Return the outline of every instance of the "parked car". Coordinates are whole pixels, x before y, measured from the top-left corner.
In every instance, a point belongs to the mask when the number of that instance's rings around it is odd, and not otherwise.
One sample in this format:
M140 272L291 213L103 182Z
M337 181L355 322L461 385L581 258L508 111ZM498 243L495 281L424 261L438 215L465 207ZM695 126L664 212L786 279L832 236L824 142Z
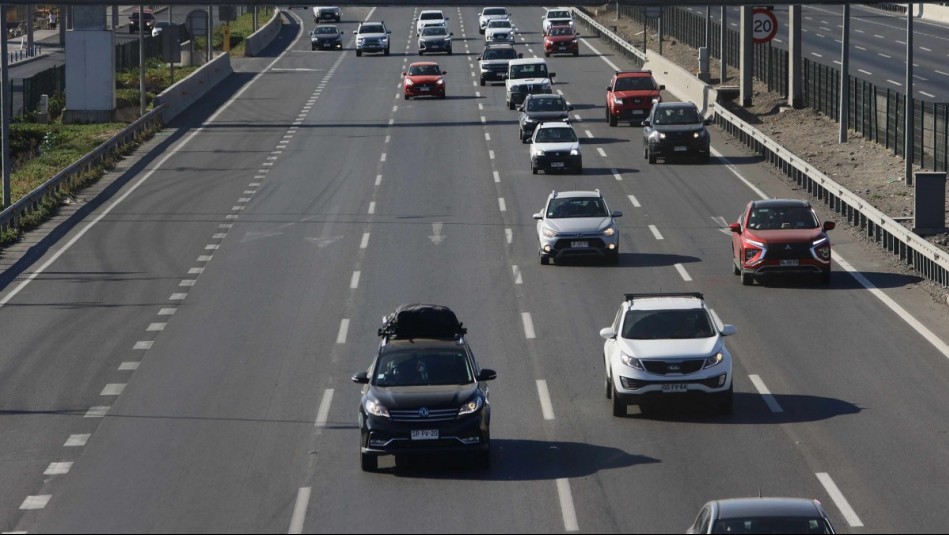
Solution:
M817 534L835 534L835 530L827 514L819 501L813 499L764 497L760 498L751 497L708 501L701 509L694 522L686 532L690 534L736 533Z
M689 397L701 398L704 403L714 403L722 414L731 414L733 407L733 378L732 359L722 338L735 334L736 327L722 323L712 309L708 308L702 293L662 293L626 294L612 325L601 330L600 335L605 341L603 348L605 371L606 398L612 400L612 414L617 417L627 416L627 406L635 404L641 407L646 400L666 401Z
M382 340L368 370L353 375L352 381L363 386L358 409L358 423L360 430L360 450L362 471L378 470L378 456L387 454L402 455L426 455L434 453L449 452L471 455L479 468L489 468L491 460L490 421L491 417L488 382L498 377L494 370L480 367L467 341L467 331L448 307L415 304L401 306L385 318L383 326L378 332Z
M447 31L446 27L438 26L428 26L423 29L421 34L418 38L418 54L423 55L426 53L443 52L448 55L452 55L452 41L453 33Z
M324 49L337 49L341 50L343 47L343 33L339 28L334 25L319 25L310 32L311 50Z
M749 202L738 218L737 222L729 225L732 235L733 273L741 276L742 285L751 285L757 277L780 274L817 274L822 284L829 284L831 279L831 243L827 232L835 228L835 221L821 222L808 201L789 199L768 199Z
M633 124L638 125L647 117L654 103L662 101L661 90L665 89L664 85L657 84L650 70L639 70L637 71L616 71L607 86L605 106L607 123L611 126L617 126L619 121L629 121Z
M426 96L445 98L446 94L444 76L447 72L442 70L437 63L431 62L417 62L409 65L407 71L402 73L403 87L403 99L408 100L415 97Z
M573 106L567 103L564 97L558 94L533 94L528 96L519 108L520 112L519 125L519 135L522 142L526 142L530 140L537 125L545 122L558 121L569 122L569 112L573 110Z
M602 258L614 265L619 262L619 230L614 219L624 215L619 211L611 211L598 189L593 191L554 191L549 195L544 211L534 214L539 245L538 253L541 265L547 265L552 258L556 261L566 257L593 257Z
M509 62L514 59L518 59L523 57L522 53L517 52L512 44L504 43L497 43L495 44L487 44L479 57L480 85L484 86L487 82L500 81L504 81L507 75Z
M531 139L530 156L532 173L536 175L539 170L543 170L547 173L557 170L568 170L578 174L582 173L582 155L579 139L571 125L564 121L540 123L535 129Z
M648 117L642 122L643 132L644 157L651 164L655 164L659 157L667 161L674 157L691 157L707 164L710 159L710 134L706 128L706 124L711 124L711 119L704 119L695 104L688 102L664 102L655 104Z

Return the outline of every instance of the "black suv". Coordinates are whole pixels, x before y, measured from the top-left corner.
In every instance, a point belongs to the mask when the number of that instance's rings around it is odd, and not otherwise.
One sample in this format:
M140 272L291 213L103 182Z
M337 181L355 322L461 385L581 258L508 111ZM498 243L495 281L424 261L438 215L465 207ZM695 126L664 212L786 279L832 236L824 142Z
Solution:
M146 32L150 33L155 25L155 17L152 11L146 10L141 18L144 22ZM135 33L139 32L139 11L135 9L129 16L129 33Z
M704 119L695 104L688 102L662 102L654 104L648 118L642 122L644 142L644 158L653 165L659 157L667 160L672 157L691 156L706 164L710 158L710 136L705 126L711 123L711 119Z
M386 318L379 334L382 339L377 354L368 370L354 375L352 381L363 386L359 412L361 466L364 471L377 471L379 455L426 454L437 452L461 452L473 454L476 466L487 469L490 465L490 409L487 382L498 376L494 370L480 368L465 338L466 330L449 308L440 305L401 305Z
M519 124L519 132L522 143L526 143L530 140L537 125L546 121L562 121L569 122L569 111L573 110L573 106L568 104L562 95L556 94L529 94L519 108L520 113Z

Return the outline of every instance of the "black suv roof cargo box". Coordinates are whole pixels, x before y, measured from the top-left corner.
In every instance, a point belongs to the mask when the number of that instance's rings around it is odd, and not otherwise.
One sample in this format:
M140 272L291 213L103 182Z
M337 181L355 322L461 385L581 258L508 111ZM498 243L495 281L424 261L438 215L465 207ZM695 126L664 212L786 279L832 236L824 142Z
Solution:
M467 330L448 307L430 304L402 304L384 318L383 325L378 332L379 336L404 339L411 338L427 338L454 339L466 334Z

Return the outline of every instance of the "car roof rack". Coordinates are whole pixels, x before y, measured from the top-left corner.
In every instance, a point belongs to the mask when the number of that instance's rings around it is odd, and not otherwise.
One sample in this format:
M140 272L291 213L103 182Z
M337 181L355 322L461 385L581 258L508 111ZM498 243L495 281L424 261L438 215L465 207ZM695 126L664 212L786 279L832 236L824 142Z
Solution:
M648 74L652 74L652 70L648 69L641 69L637 70L615 70L615 75L626 74L641 74L643 73Z
M634 301L635 299L650 298L664 298L687 297L696 298L704 301L704 295L700 292L668 292L666 293L660 292L658 293L630 293L624 294L626 301Z

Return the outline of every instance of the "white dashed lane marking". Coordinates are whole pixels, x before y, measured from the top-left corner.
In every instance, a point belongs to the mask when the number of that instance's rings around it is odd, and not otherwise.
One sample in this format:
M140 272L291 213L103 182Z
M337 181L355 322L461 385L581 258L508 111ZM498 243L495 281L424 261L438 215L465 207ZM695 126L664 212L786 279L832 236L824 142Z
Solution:
M350 319L342 319L341 322L336 342L338 344L345 344L346 342Z
M578 523L571 491L568 478L558 478L556 482L558 491L565 531L571 532L578 531L579 527Z
M110 407L106 406L95 406L89 408L85 414L83 418L104 418L108 412Z
M47 468L44 472L44 475L62 475L67 474L70 470L74 462L52 462Z
M526 339L533 339L536 337L532 320L531 314L528 312L524 312L522 315L522 321Z
M674 264L675 270L677 270L684 281L688 282L692 281L692 279L682 264Z
M538 393L543 415L545 420L554 420L555 417L549 392L546 380L540 379L536 381Z
M358 287L361 274L361 271L354 271L351 278L350 289L357 289Z
M655 225L649 225L648 227L654 236L656 240L663 240L664 238Z
M498 200L499 204L499 208L501 212L506 212L506 206L505 199L503 198L499 198Z
M74 434L69 436L63 447L84 447L88 441L91 436L90 434Z
M329 388L325 390L320 404L315 422L315 427L325 427L328 420L328 417L334 393L334 389Z
M294 507L288 532L290 534L302 534L307 508L310 499L311 487L304 487L299 489Z
M523 280L521 272L518 266L513 264L512 269L515 284L522 284Z
M361 239L360 249L365 249L369 246L368 245L370 234L368 232L363 234L362 241Z
M28 496L21 505L19 509L22 510L33 510L44 509L52 497L51 495L36 495L34 496Z
M821 472L815 474L828 493L831 497L846 520L851 527L863 527L862 522L850 505L828 473Z
M634 195L629 194L628 197L633 206L637 208L641 207L641 205Z
M113 384L107 384L103 389L100 394L100 396L117 396L121 394L126 386L125 384L111 383Z
M136 371L139 367L139 362L122 362L117 369L120 371Z
M607 157L607 156L604 150L600 147L598 147L597 150L601 157Z
M783 410L773 395L763 381L758 375L749 375L749 377L756 389L762 397L772 413L783 413Z

